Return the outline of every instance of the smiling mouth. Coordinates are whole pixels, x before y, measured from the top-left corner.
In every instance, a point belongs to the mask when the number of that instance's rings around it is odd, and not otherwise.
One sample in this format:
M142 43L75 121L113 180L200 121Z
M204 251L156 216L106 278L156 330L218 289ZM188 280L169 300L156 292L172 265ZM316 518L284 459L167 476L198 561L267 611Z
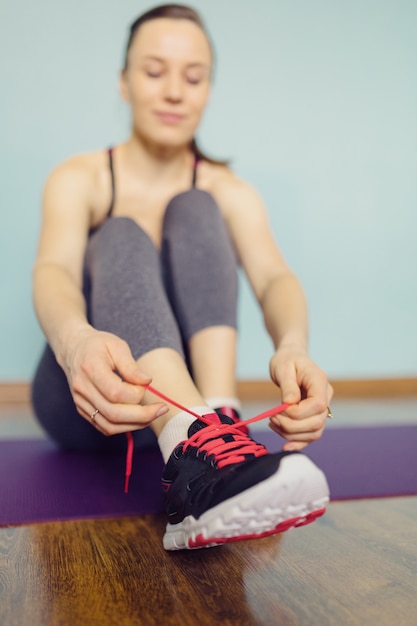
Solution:
M175 113L165 112L161 112L157 111L156 116L163 122L170 125L174 125L179 123L184 120L182 119L186 116Z

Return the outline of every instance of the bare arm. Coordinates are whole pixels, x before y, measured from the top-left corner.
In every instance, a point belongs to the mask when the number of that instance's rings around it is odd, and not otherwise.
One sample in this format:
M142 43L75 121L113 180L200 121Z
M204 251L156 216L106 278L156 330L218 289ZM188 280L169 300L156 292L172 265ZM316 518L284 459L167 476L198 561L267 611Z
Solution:
M264 315L265 325L276 349L283 345L291 344L306 349L308 341L308 325L306 301L300 283L285 261L272 235L266 211L261 199L254 189L234 177L221 191L218 199L224 208L225 217L241 263Z
M45 187L43 201L42 225L37 257L33 272L33 292L35 308L41 326L61 366L65 368L68 349L74 339L80 332L90 329L86 316L85 303L81 290L82 270L83 257L86 245L90 219L89 210L90 176L80 163L70 163L57 168L50 176Z
M302 449L308 442L321 437L332 392L326 376L308 355L308 316L306 300L300 283L285 261L272 235L265 207L257 192L244 182L234 178L222 187L218 196L233 240L242 265L263 313L266 328L274 344L275 351L270 361L271 379L280 387L283 401L296 404L287 410L286 414L271 422L271 426L290 441L284 449Z
M100 429L106 434L113 434L146 426L165 407L159 403L146 406L139 406L150 378L139 370L126 343L114 335L95 330L88 321L86 315L86 306L82 291L83 262L91 221L94 186L94 177L83 157L78 157L57 168L48 179L44 190L42 224L37 257L33 272L33 293L35 309L41 326L56 357L67 377L75 403L80 414L87 419L96 407L105 419L100 421Z

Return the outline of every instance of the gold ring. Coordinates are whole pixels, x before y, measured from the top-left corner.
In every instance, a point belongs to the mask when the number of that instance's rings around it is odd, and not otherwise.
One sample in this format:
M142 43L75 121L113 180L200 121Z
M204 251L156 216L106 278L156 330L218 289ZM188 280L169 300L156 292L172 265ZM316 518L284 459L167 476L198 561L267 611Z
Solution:
M334 417L332 412L329 406L327 408L327 418L332 419L334 418L332 417Z
M91 415L90 418L93 423L95 420L96 415L100 412L99 411L98 409L95 409Z

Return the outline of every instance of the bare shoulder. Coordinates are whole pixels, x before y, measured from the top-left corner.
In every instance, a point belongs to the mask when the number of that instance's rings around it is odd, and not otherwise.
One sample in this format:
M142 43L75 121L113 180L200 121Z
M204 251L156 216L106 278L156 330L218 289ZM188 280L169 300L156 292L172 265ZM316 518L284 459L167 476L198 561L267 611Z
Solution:
M264 212L264 205L261 197L257 190L251 185L239 177L227 166L204 163L204 167L202 179L205 184L203 188L210 192L216 200L226 219L232 219L235 214L242 216L243 213L255 214L259 212Z
M89 231L91 227L98 223L102 202L100 198L101 177L105 158L105 151L74 156L58 165L50 174L46 181L43 194L42 223L38 246L38 250L35 267L52 264L62 266L80 284L82 272L82 262Z
M53 169L47 178L45 187L65 185L65 183L79 184L84 185L94 183L94 178L96 173L98 162L101 156L100 152L90 153L75 155L62 162Z
M61 206L64 211L70 202L74 211L79 210L88 213L92 224L100 219L102 210L109 195L110 186L108 169L105 150L102 150L73 156L56 166L50 173L45 183L44 190L44 206L52 205L59 212Z

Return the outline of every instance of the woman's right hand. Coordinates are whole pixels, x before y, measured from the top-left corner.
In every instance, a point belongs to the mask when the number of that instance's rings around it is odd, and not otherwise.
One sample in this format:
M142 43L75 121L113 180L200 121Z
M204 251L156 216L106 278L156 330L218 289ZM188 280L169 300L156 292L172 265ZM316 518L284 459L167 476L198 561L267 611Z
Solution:
M146 427L155 419L168 411L168 406L161 402L145 405L141 404L145 394L147 385L151 383L151 378L139 369L126 342L113 334L89 328L78 333L77 338L71 345L61 363L67 377L74 402L79 413L105 435L112 435L140 429Z

